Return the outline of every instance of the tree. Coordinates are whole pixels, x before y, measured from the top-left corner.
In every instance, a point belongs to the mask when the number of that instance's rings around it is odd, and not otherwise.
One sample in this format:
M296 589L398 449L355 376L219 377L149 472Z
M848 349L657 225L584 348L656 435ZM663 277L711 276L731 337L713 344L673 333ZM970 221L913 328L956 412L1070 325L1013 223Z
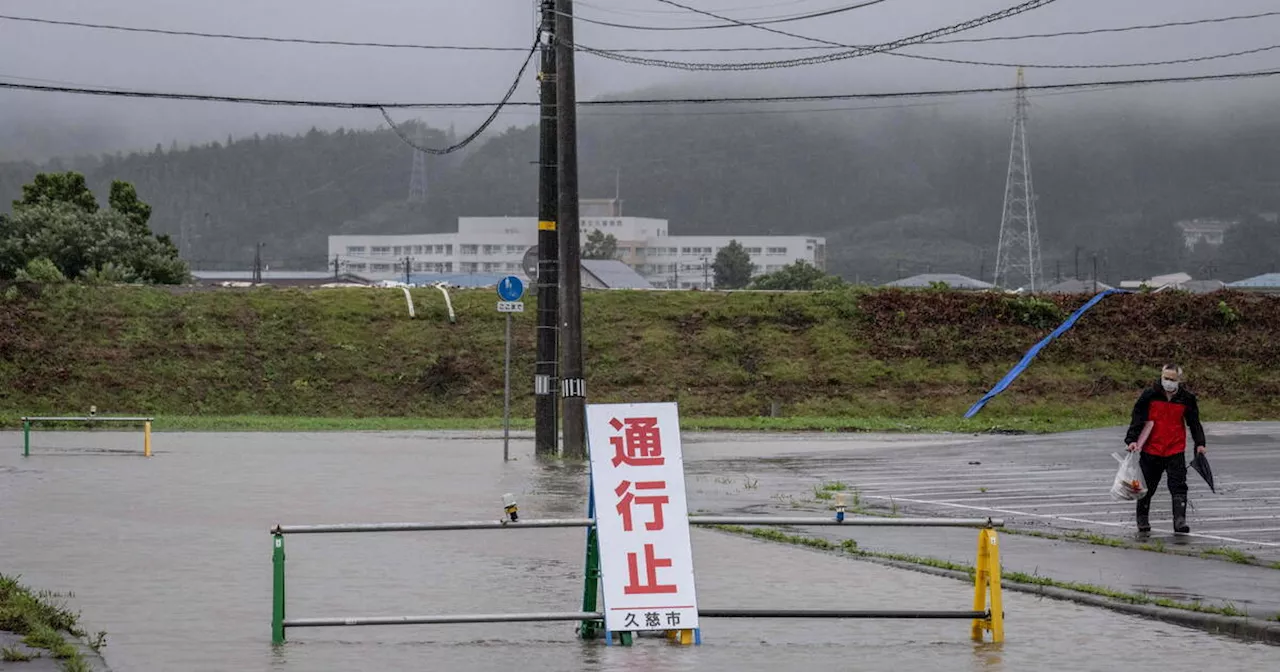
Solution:
M600 229L595 229L588 234L586 242L581 249L581 259L615 259L617 252L617 239L611 234L604 234Z
M751 289L774 290L821 290L834 289L844 285L843 278L828 274L802 259L792 263L775 272L767 274L756 279L751 285Z
M90 213L98 211L99 206L94 196L87 186L85 178L82 174L74 172L64 173L42 173L35 176L33 183L22 186L23 199L13 202L14 211L25 207L63 203L70 204Z
M23 186L24 199L15 203L13 215L0 218L0 279L47 277L50 263L63 277L72 280L121 281L179 285L189 278L188 268L167 236L153 236L147 224L151 207L139 200L132 184L113 182L110 199L112 208L103 212L85 186L83 177L75 173L36 176L34 184ZM33 275L35 269L41 269L41 276Z
M731 240L728 245L720 249L715 258L713 265L715 288L738 289L745 287L750 283L755 267L744 247L736 240Z

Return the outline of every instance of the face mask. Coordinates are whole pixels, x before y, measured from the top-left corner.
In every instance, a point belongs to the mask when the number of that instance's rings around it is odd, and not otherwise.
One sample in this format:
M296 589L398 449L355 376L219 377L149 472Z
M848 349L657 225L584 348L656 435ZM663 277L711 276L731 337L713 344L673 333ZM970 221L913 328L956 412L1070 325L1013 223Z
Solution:
M1165 391L1169 392L1173 392L1177 390L1179 385L1178 381L1174 381L1166 379L1162 379L1161 383Z

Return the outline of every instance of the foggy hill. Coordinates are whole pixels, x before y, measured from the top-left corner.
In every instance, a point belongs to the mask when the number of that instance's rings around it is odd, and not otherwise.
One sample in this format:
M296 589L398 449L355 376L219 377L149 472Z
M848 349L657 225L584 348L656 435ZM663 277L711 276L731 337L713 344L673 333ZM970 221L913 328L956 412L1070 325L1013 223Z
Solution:
M998 233L1009 147L1008 108L996 105L981 113L903 103L860 112L769 113L775 108L706 106L583 110L580 127L582 197L610 196L620 188L625 214L668 218L674 234L795 233L828 236L830 267L847 278L882 281L928 270L990 276ZM276 268L324 268L327 235L345 232L395 233L453 231L458 216L533 215L536 211L537 129L529 126L491 130L480 142L455 155L427 158L430 199L426 205L406 205L413 151L388 130L351 130L230 139L205 145L56 162L52 167L83 169L97 191L114 179L130 180L154 208L153 227L172 236L196 268L244 268L251 262L255 242L265 242L265 261ZM1029 133L1046 276L1073 275L1078 245L1084 275L1095 252L1111 282L1179 270L1231 280L1270 270L1280 241L1265 218L1280 210L1280 120L1236 115L1214 126L1119 108L1065 109L1048 106L1031 117ZM1245 222L1216 254L1186 251L1174 222L1193 217L1243 218ZM34 164L0 163L0 198L7 205L38 169ZM423 142L443 147L449 134L432 129Z

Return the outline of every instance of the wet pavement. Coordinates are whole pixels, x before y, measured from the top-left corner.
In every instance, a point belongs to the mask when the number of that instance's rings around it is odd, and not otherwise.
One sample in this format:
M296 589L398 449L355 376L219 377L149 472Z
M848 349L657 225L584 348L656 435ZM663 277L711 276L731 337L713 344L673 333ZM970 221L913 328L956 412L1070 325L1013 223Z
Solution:
M33 587L73 592L87 629L109 632L104 656L117 672L157 670L266 670L283 665L308 670L456 669L585 670L641 669L718 670L832 669L1011 670L1058 669L1068 657L1074 670L1114 670L1119 659L1129 667L1134 646L1144 647L1143 662L1168 670L1273 668L1280 660L1280 650L1066 602L1006 593L1007 640L1002 646L968 641L968 622L705 620L701 647L683 648L648 639L629 649L573 640L572 624L477 626L404 626L289 630L289 645L270 646L271 524L498 519L504 491L518 495L523 517L576 517L585 514L586 477L578 465L538 465L526 435L512 442L513 463L502 463L500 438L456 433L154 434L155 457L138 457L136 433L36 433L31 458L21 458L19 433L0 433L0 569ZM581 605L582 529L290 537L288 543L289 617L575 610ZM700 603L707 608L747 608L968 609L973 587L961 582L703 529L692 531ZM727 513L794 507L784 496L831 478L851 459L943 458L991 443L991 437L772 437L689 435L686 440L690 509ZM971 555L973 533L959 530L957 557ZM1006 565L1017 555L1006 543Z
M1110 453L1122 451L1123 428L1043 436L957 436L918 443L908 439L878 447L849 446L847 440L819 437L786 444L764 471L756 463L725 460L708 469L758 473L761 485L780 498L824 481L841 481L856 489L864 505L928 516L997 517L1023 528L1062 532L1078 530L1145 543L1159 543L1193 549L1225 548L1241 551L1271 562L1280 561L1280 423L1208 423L1206 429L1217 491L1213 494L1197 473L1188 470L1190 535L1174 535L1171 526L1171 500L1162 481L1152 503L1152 534L1138 537L1133 503L1112 500L1109 491L1118 465Z

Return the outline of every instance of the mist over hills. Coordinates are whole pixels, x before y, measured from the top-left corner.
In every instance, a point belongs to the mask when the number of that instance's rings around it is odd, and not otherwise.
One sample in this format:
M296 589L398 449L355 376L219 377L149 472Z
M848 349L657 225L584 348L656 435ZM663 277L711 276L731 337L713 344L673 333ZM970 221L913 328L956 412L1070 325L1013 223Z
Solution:
M583 197L622 195L626 214L668 218L674 233L827 235L831 270L851 280L883 282L905 274L933 271L991 276L1008 162L1011 96L984 96L973 104L931 100L857 101L824 104L583 108L580 121L581 185ZM6 207L38 170L73 168L85 172L95 190L103 191L113 178L130 181L154 208L153 229L172 235L195 268L246 268L259 241L271 267L324 269L326 236L337 233L449 232L459 216L529 216L537 210L537 128L506 118L472 146L454 155L427 158L430 198L425 205L406 204L413 151L386 128L240 136L215 142L35 163L0 162L0 198ZM1195 276L1231 280L1271 270L1280 242L1273 214L1280 210L1280 122L1262 105L1240 102L1219 115L1203 115L1203 100L1189 102L1186 111L1168 105L1177 95L1164 91L1147 95L1034 96L1029 137L1046 276L1074 276L1077 257L1086 275L1096 253L1104 282L1183 270ZM48 147L82 147L93 153L117 133L116 126L52 121L42 125ZM1240 219L1221 249L1187 250L1174 223L1191 218ZM407 122L410 135L422 128L427 145L444 146L458 134ZM691 94L686 87L636 91L634 97ZM1213 90L1179 87L1182 97ZM0 123L0 141L17 125Z

